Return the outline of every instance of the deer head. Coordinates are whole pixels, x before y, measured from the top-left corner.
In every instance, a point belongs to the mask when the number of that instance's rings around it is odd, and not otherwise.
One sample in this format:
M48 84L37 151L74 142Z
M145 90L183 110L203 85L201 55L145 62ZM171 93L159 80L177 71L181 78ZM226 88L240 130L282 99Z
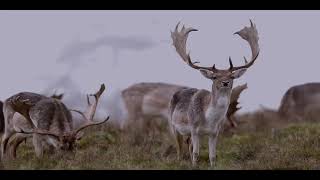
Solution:
M70 132L60 133L61 134L51 132L46 130L38 129L34 129L31 131L27 132L21 129L19 133L32 134L37 134L46 135L51 137L56 140L56 147L61 150L68 151L73 151L75 147L75 144L77 140L81 139L83 133L81 133L83 130L91 126L99 125L104 123L108 121L109 120L109 116L104 120L100 122L94 122L93 119L100 96L101 96L105 89L105 85L103 84L102 84L99 90L95 94L91 94L87 96L94 96L95 100L95 102L89 105L87 113L87 115L84 113L78 110L70 110L78 113L85 119L85 123L78 128Z
M249 63L244 56L245 65L236 67L234 67L230 56L229 61L230 66L229 69L217 69L214 64L212 67L206 67L195 65L200 62L192 62L191 60L190 53L186 53L186 44L189 33L193 31L198 31L197 29L191 28L185 28L185 26L182 27L181 31L178 31L178 29L180 22L176 25L175 31L171 33L172 40L177 53L179 54L183 61L187 63L191 67L200 71L203 76L213 81L212 89L219 92L224 91L230 92L232 88L233 84L233 80L238 78L242 76L250 66L252 66L259 54L258 33L255 25L254 25L250 19L251 27L245 27L241 30L235 33L248 42L251 48L252 57Z

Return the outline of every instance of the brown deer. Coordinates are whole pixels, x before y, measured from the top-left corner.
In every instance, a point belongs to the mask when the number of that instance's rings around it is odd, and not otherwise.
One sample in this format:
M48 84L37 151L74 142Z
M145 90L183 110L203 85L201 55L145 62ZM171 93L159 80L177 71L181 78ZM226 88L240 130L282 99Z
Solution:
M173 94L177 91L184 88L189 88L184 86L166 83L156 82L158 83L150 82L143 82L134 84L123 90L121 95L128 113L127 126L130 124L137 124L137 122L144 124L152 124L153 118L161 118L167 120L169 119L168 114L168 109L170 100ZM247 88L246 84L235 87L232 91L231 95L230 104L227 114L227 118L232 128L237 126L233 114L241 108L237 108L239 97L242 91Z
M285 93L281 101L280 106L278 110L278 112L280 116L289 120L293 120L302 121L307 112L312 109L318 111L320 108L320 83L313 82L311 83L307 83L294 86L288 89Z
M189 136L191 140L189 147L189 151L193 166L198 164L199 156L200 136L207 135L209 136L209 158L211 167L215 165L216 157L216 146L219 132L224 122L230 102L231 92L233 84L233 80L242 76L248 68L252 66L259 55L258 34L256 27L250 19L251 27L245 27L241 30L235 33L248 42L251 48L252 57L249 63L245 58L246 65L234 67L231 58L229 58L230 69L217 69L214 64L212 67L205 67L196 65L196 62L192 62L190 55L186 51L186 44L189 33L197 30L193 28L188 28L182 27L181 31L178 31L179 23L177 25L174 32L171 32L171 36L173 41L173 45L183 61L193 68L200 71L203 76L212 81L212 88L211 92L206 90L191 88L182 89L174 93L169 105L170 121L171 129L176 141L178 159L181 159L182 136Z
M97 107L98 101L105 89L105 85L103 83L99 90L94 94L89 95L94 96L95 100L87 110L85 113L77 110L69 110L60 100L35 93L29 92L22 92L14 95L5 100L3 107L4 118L5 120L4 134L2 135L1 150L1 157L3 158L6 153L8 143L11 137L17 133L24 134L29 134L33 135L33 143L37 157L43 157L43 141L45 141L60 151L69 153L74 152L76 140L78 140L81 136L80 132L88 127L105 123L109 118L109 116L104 120L100 122L94 122L93 118ZM22 115L31 126L31 130L24 129L12 121L16 112ZM85 123L78 128L73 128L73 120L71 111L74 111L78 113L85 119Z

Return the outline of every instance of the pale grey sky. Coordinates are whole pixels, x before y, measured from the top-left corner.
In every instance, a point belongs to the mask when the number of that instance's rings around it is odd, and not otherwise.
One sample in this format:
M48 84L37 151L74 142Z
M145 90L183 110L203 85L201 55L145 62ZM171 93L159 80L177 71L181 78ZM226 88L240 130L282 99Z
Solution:
M0 79L2 83L0 91L0 99L2 100L20 91L42 92L56 86L65 86L69 94L87 93L97 90L100 83L105 83L107 87L107 94L109 95L136 82L169 82L199 88L211 89L211 82L203 77L198 71L192 69L182 62L171 44L170 32L178 22L199 29L189 36L188 47L194 60L200 61L202 65L211 65L215 63L219 68L228 67L228 57L231 56L235 65L243 65L243 56L250 58L250 48L245 41L233 33L248 25L251 18L256 25L259 33L260 55L255 64L240 79L235 81L235 86L247 82L249 88L242 94L240 101L243 108L241 112L256 110L260 104L268 107L277 108L284 93L290 86L302 83L318 81L320 29L319 21L320 17L320 11L150 11L117 11L0 11L0 58L2 62Z

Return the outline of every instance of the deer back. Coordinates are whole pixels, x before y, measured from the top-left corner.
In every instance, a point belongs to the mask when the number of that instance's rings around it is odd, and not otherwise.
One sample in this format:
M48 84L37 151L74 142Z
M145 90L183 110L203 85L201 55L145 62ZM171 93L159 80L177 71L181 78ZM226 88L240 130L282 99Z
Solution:
M291 111L303 111L305 107L309 105L313 105L320 104L320 83L307 83L305 84L297 85L290 88L286 91L281 101L278 111L281 115L285 115Z
M199 90L195 88L184 88L174 93L174 94L171 99L169 106L169 114L171 117L171 121L172 120L180 121L176 123L187 123L188 119L187 117L188 111L190 107L191 102L194 100L193 97ZM178 116L178 118L172 118L174 116Z
M122 91L122 96L124 100L126 106L129 113L133 113L138 115L140 114L157 116L158 115L167 115L167 109L171 98L174 93L178 90L184 86L175 85L166 83L138 83L133 85Z
M69 132L73 130L72 121L72 116L70 112L62 102L56 99L50 98L45 98L47 99L40 100L36 105L31 108L29 113L32 121L38 129L50 130L51 132L55 132L60 133Z

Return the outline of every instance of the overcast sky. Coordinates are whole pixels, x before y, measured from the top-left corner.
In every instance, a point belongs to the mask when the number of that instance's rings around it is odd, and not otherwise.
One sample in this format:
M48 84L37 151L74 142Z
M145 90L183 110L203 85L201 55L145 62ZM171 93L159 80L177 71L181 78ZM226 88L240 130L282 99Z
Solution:
M173 48L170 33L178 22L199 29L189 36L188 47L191 52L191 57L202 65L211 66L214 62L218 68L228 68L228 56L233 58L234 65L243 65L243 56L250 58L251 54L248 44L238 36L232 34L248 25L251 18L257 26L261 53L255 64L240 79L235 81L235 85L248 83L248 88L242 95L240 100L243 112L258 109L260 104L272 108L278 108L282 96L289 87L302 83L318 81L320 60L319 56L320 28L320 11L0 11L0 61L2 62L0 74L1 85L0 96L2 100L20 91L42 92L60 86L70 90L85 93L92 92L99 88L100 83L105 83L109 94L137 82L167 82L199 88L210 89L212 83L203 77L200 73L184 64Z

